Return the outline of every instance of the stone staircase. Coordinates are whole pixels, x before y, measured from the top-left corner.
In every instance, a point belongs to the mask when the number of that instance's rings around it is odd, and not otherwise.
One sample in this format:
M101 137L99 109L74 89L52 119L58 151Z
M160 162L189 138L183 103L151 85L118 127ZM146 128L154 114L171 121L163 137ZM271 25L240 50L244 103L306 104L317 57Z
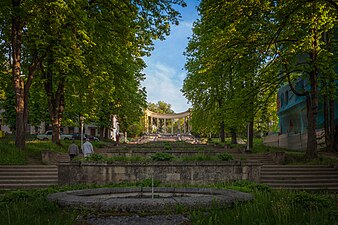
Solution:
M338 170L331 166L315 165L263 165L261 171L260 182L264 184L268 185L274 189L304 190L311 191L320 191L320 190L332 192L338 192Z
M240 149L234 148L230 148L232 149L226 149L225 151L229 153L233 156L235 160L241 160L254 161L258 161L262 163L264 165L275 165L276 163L274 162L272 158L269 154L261 153L243 153Z
M274 165L276 164L271 157L267 154L254 154L250 153L246 154L245 153L243 154L232 154L236 160L241 160L254 161L258 161L262 163L264 165Z
M17 165L10 165L6 166L0 166L0 189L3 190L9 189L30 188L42 188L58 184L58 171L57 166L53 165L25 165L21 166Z

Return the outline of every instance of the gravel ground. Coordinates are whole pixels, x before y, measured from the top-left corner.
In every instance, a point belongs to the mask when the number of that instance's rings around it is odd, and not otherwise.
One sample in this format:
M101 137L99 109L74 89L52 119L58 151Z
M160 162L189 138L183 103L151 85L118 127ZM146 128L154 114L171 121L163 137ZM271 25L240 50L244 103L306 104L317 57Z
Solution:
M85 223L85 224L92 225L177 225L190 224L189 219L182 215L158 215L141 217L137 215L132 215L134 216L120 216L118 217L114 216L101 218L94 217L90 217L86 218Z

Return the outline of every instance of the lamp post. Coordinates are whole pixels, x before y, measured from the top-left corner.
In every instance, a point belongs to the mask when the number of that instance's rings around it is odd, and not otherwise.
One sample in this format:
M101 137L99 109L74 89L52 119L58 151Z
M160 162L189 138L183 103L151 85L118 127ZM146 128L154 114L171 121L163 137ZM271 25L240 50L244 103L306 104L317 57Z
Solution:
M81 143L80 141L81 145L80 147L82 150L83 140L83 135L84 137L83 133L84 119L84 118L81 114L79 118L80 119L81 133Z

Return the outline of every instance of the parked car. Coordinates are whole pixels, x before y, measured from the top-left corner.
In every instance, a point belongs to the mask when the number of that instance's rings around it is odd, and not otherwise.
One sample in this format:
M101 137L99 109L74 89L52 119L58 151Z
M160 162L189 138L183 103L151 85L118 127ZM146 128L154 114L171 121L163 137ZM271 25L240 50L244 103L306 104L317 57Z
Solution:
M86 140L87 138L92 141L99 141L99 137L98 139L97 137L85 134L83 134L83 140ZM75 140L81 140L81 135L80 133L76 133L74 134L73 134L72 138Z
M38 134L37 137L38 140L52 140L52 132L53 131L49 130L44 133L46 134ZM61 131L60 133L60 140L71 140L73 139L73 135L71 134L63 134Z

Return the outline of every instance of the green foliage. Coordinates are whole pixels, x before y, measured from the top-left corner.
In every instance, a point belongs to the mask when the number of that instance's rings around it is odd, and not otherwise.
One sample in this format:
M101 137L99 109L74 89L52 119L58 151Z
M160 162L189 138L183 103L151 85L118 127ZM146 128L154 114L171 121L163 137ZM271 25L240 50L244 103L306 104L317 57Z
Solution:
M27 163L27 159L25 151L20 150L16 148L13 142L12 143L4 142L6 143L0 142L0 165L10 165L17 164L15 165L25 164Z
M262 184L258 184L251 181L245 180L240 180L233 183L232 183L231 187L235 187L244 188L248 190L250 190L250 192L256 191L269 192L271 191L271 189L268 185Z
M191 222L198 225L221 225L225 224L230 225L241 224L241 225L264 224L304 224L314 225L318 224L325 225L337 224L332 221L336 221L334 213L335 204L333 199L326 195L322 197L328 200L329 204L322 208L311 209L303 208L301 205L293 203L294 192L284 191L273 191L273 192L255 191L255 198L252 202L246 203L237 203L233 208L228 208L214 207L206 212L201 210L199 211L194 211L190 214ZM316 194L308 194L313 196L313 198L318 198Z
M336 203L334 198L326 194L314 194L305 192L266 190L259 184L247 181L238 181L233 183L217 184L202 187L209 187L227 189L235 189L239 190L241 188L253 193L255 197L254 201L242 203L236 203L230 207L219 207L216 203L209 209L194 210L185 208L180 210L183 214L188 214L192 224L215 225L220 225L227 224L231 225L273 224L287 225L291 224L328 225L336 225L335 221ZM148 187L152 187L152 179L146 179L139 182L131 184L88 185L82 185L58 187L52 187L45 189L5 191L0 196L0 224L8 225L13 224L22 225L26 224L31 225L40 225L47 224L64 225L76 224L76 218L85 214L87 212L64 210L53 203L46 200L46 196L51 193L63 191L105 187L136 187L134 186ZM154 180L154 187L160 186L159 180Z
M291 201L295 206L296 207L302 207L306 210L316 210L330 207L331 204L332 206L332 199L328 198L328 196L322 195L317 195L306 192L298 192L300 193L295 193Z
M145 179L138 182L136 182L136 186L145 187L159 187L161 185L161 181L149 178L150 179Z
M213 156L211 156L207 154L202 153L199 153L189 156L177 158L177 160L182 161L213 161L218 159Z
M140 85L145 76L141 71L146 67L142 57L150 54L154 40L158 39L163 40L170 32L170 24L178 25L180 14L173 5L186 6L185 2L181 0L130 1L60 1L56 0L46 1L29 1L2 1L0 6L0 39L0 100L6 111L7 123L14 127L13 120L15 116L13 97L15 93L10 90L11 84L16 82L8 82L11 72L13 40L18 40L21 59L18 70L23 76L18 75L21 82L20 87L25 86L25 93L29 93L30 101L20 104L24 107L29 105L30 116L29 120L32 125L53 120L53 124L60 123L73 126L77 125L79 115L85 115L87 123L92 123L102 128L108 128L111 124L111 114L117 115L119 119L121 130L128 130L132 124L138 121L146 104L146 90ZM18 28L16 32L11 32L12 27ZM12 26L12 22L17 20L17 26ZM17 87L16 92L23 91ZM12 37L13 33L18 36Z
M102 155L94 153L95 154L90 154L89 156L84 158L84 161L97 162L99 162L106 161L106 157L105 157Z
M163 101L159 101L156 103L148 103L147 107L150 111L163 114L171 114L175 112L171 109L171 105Z
M172 154L161 152L156 152L158 153L153 153L155 154L151 155L151 159L154 161L169 161L173 159L175 157L171 155Z
M170 143L166 143L168 142L164 143L163 147L165 151L166 150L172 150L172 145L171 147Z
M234 157L229 153L225 152L225 153L218 154L217 156L220 160L225 161L229 161L234 160Z
M303 94L310 94L315 97L319 94L318 90L332 97L337 87L332 80L338 79L335 69L337 58L337 51L336 34L338 21L337 6L330 1L314 1L306 2L294 0L279 2L281 1L222 1L202 0L199 9L200 19L194 23L193 35L189 42L185 52L187 60L185 67L188 72L182 90L185 96L192 104L192 122L194 131L205 135L210 133L217 134L224 123L225 130L237 133L245 129L246 124L251 121L255 121L254 126L258 132L275 131L277 127L276 104L276 90L283 84L287 84L289 76L291 80L303 79L309 84L306 90L297 90ZM308 108L317 108L317 101L313 101ZM316 122L308 120L314 126L310 126L313 130L309 134L315 130ZM292 81L288 84L292 87Z

